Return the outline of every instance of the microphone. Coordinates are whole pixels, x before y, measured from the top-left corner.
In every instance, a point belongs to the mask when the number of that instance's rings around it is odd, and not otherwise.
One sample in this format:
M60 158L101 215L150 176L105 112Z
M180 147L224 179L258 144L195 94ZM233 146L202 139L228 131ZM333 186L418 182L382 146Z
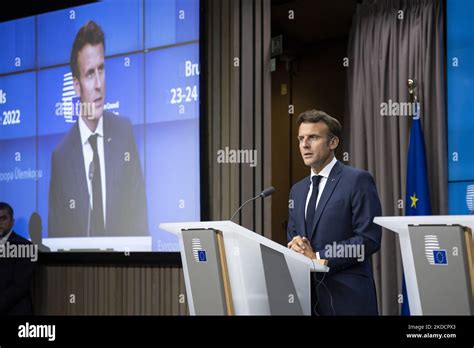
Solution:
M274 187L272 186L264 190L256 196L248 200L242 204L232 216L230 220L231 221L232 221L239 211L248 203L259 198L263 198L267 197L271 195L276 191Z
M87 236L90 237L90 230L91 210L91 191L90 193L89 191L88 207L88 219L87 232ZM88 178L91 183L91 190L92 192L92 181L94 177L95 171L95 165L93 161L91 161L89 166L88 177Z
M260 197L264 198L271 195L276 191L274 187L270 187L266 189L259 194L259 198Z

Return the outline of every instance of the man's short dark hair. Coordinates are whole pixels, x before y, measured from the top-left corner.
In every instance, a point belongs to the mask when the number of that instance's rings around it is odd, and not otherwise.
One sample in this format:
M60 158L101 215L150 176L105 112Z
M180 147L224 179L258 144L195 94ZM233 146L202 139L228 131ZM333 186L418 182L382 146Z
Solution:
M73 45L70 58L70 63L71 71L74 77L79 78L80 74L78 63L78 56L79 52L82 48L88 44L94 46L102 44L105 52L105 45L104 34L101 28L98 24L93 21L89 21L82 27L77 34L75 39Z
M315 123L322 122L326 124L328 128L329 132L328 136L329 138L328 140L334 137L341 139L342 127L338 120L332 117L326 113L318 110L312 109L313 110L308 110L302 113L298 116L297 123L298 127L303 123Z
M13 209L9 204L4 202L0 202L0 210L6 210L10 216L11 219L15 218L14 217L14 213Z

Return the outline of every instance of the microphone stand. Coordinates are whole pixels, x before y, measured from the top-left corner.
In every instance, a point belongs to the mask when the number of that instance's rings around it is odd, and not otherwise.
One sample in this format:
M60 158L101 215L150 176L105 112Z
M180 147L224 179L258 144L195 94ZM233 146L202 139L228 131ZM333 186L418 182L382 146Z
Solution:
M260 194L254 197L249 199L241 205L238 209L232 216L230 220L231 222L234 218L245 205L250 202L260 197Z
M261 197L262 198L264 198L273 194L275 191L274 187L270 187L264 190L256 196L252 198L251 198L244 202L232 216L230 220L231 222L234 218L243 207L248 203Z

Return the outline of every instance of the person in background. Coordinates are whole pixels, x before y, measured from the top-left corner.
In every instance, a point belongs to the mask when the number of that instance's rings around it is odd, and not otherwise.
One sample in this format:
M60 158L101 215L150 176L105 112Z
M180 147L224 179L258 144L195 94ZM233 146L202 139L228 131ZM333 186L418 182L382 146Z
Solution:
M35 269L35 265L32 259L27 257L20 257L20 253L16 252L16 256L10 256L4 251L8 248L12 249L22 245L32 245L29 241L21 237L13 231L14 219L14 212L12 207L8 204L4 202L0 202L0 245L1 251L0 256L3 260L0 260L0 315L32 315L33 311L30 288Z

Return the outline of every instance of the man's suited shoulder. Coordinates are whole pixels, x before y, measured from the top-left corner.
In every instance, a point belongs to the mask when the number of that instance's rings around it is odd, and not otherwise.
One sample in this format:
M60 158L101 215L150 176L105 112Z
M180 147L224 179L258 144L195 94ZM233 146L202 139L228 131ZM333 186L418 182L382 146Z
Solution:
M364 170L354 167L347 165L341 163L341 164L343 167L344 175L351 176L357 178L373 178L371 174L368 171Z
M357 190L363 190L369 187L373 187L375 185L375 181L371 173L367 171L350 166L344 164L344 176L344 180L349 181L350 186L354 187Z
M63 155L68 155L68 152L69 148L74 141L78 141L78 143L80 143L78 126L77 122L66 134L61 140L54 150L53 153L59 156Z
M104 134L121 134L128 133L132 131L132 125L130 121L127 117L116 115L110 112L104 112L103 119L104 117Z
M291 187L291 191L298 189L303 188L309 185L310 183L310 175L308 175L296 183Z
M20 245L29 244L27 245L32 244L30 241L22 237L13 231L12 232L12 233L8 239L8 243L13 244Z

